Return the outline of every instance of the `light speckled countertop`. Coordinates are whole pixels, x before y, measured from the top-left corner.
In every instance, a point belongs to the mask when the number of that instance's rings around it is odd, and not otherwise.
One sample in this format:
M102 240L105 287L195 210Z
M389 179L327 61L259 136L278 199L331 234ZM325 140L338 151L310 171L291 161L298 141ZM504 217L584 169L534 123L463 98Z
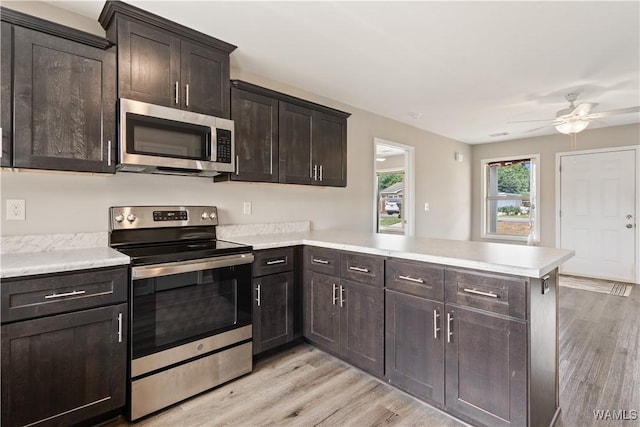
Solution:
M255 250L297 245L309 245L336 249L446 265L537 278L541 277L559 266L574 255L574 251L569 250L497 243L435 239L371 233L357 233L345 231L311 231L300 233L267 234L251 236L237 236L228 239L236 242L252 245Z
M100 247L60 250L41 252L6 254L1 255L1 260L0 278L7 278L41 274L88 269L129 264L129 257L108 247Z

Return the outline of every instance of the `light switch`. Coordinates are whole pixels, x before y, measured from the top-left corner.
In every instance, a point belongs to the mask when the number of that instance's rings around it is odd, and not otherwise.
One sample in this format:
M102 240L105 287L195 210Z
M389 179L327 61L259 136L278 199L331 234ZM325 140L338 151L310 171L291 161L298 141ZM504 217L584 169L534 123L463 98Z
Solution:
M243 214L246 215L251 215L252 211L252 203L250 202L243 202Z
M424 205L424 209L425 211L429 211L430 209L429 203L425 202Z

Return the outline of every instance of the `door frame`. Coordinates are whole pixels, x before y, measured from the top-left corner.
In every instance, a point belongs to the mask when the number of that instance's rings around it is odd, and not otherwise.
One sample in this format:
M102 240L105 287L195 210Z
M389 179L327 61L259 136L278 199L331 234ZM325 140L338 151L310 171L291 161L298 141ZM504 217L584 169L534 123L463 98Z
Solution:
M640 222L638 218L640 211L640 145L631 145L629 146L623 146L595 149L581 150L562 152L556 152L555 177L555 244L556 248L560 248L561 240L561 223L560 218L561 196L561 176L560 163L563 156L604 153L611 152L631 150L635 152L635 210L634 214L635 234L635 254L636 260L640 253ZM640 285L640 262L636 262L635 283Z
M408 198L408 204L404 199L405 208L403 212L403 216L405 221L405 236L415 236L415 175L414 170L415 160L415 147L398 143L380 138L373 137L373 158L372 185L373 191L372 212L374 213L372 220L372 230L376 234L378 217L375 213L378 208L377 203L378 185L377 180L376 145L383 145L404 151L405 193Z

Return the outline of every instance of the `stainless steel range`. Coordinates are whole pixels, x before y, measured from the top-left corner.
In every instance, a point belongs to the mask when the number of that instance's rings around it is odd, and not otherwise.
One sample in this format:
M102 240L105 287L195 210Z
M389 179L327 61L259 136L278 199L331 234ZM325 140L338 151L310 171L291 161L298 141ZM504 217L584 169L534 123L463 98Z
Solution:
M211 206L136 206L138 207L110 207L110 246L129 256L131 260L129 342L129 395L128 416L134 420L249 372L252 368L251 279L252 247L216 239L217 209Z

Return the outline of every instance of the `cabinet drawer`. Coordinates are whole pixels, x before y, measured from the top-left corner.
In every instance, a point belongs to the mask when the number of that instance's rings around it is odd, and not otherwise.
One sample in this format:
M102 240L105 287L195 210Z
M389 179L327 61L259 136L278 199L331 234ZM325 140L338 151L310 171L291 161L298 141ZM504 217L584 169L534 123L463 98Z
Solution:
M399 292L437 301L443 301L444 297L444 267L420 262L400 261L392 259L386 262L385 284L388 289L394 290Z
M253 276L256 277L284 272L292 271L294 262L294 250L291 246L287 248L283 248L263 250L254 252L253 272Z
M113 268L47 275L32 278L8 279L3 281L1 291L1 317L2 323L101 306L126 301L127 295L128 267Z
M340 276L340 251L332 249L307 246L304 249L304 264L305 270L308 270L333 276Z
M527 280L523 278L510 277L463 270L447 269L445 273L445 299L447 303L452 303L481 309L526 320L526 294Z
M384 259L376 256L353 253L343 252L341 256L341 277L349 280L371 285L382 287L384 280Z

